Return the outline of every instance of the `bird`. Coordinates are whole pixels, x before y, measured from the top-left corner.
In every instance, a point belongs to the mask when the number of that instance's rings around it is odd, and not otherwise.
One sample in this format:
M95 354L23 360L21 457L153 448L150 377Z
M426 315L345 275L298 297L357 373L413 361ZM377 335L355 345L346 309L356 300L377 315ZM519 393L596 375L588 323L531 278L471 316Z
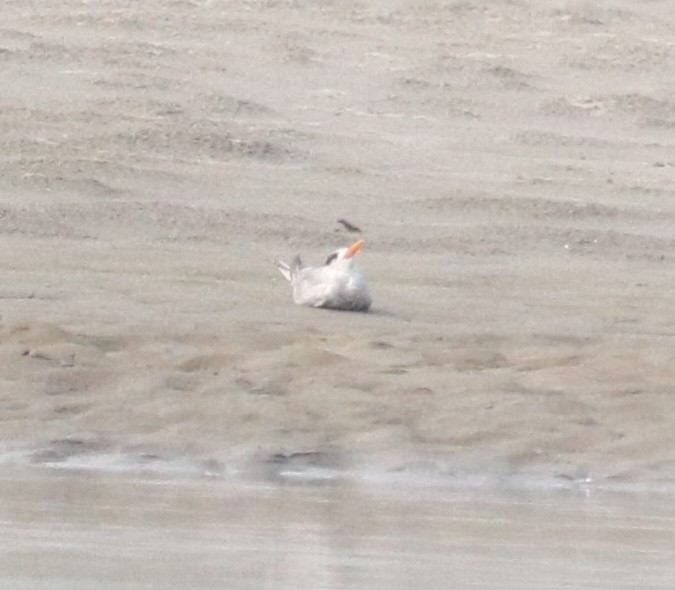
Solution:
M278 260L277 265L280 272L291 284L293 292L293 299L296 304L320 308L350 311L368 311L372 303L372 299L366 281L354 265L354 256L360 251L364 244L364 239L359 239L347 247L338 249L327 257L324 265L319 267L304 267L300 257L296 256L290 265Z

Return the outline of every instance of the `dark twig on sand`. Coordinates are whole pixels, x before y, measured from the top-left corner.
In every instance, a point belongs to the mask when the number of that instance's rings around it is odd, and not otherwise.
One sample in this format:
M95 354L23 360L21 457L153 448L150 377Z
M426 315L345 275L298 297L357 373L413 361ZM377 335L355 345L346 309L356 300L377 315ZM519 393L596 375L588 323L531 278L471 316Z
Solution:
M347 231L355 233L362 233L360 228L359 228L343 218L340 218L336 221L343 226Z

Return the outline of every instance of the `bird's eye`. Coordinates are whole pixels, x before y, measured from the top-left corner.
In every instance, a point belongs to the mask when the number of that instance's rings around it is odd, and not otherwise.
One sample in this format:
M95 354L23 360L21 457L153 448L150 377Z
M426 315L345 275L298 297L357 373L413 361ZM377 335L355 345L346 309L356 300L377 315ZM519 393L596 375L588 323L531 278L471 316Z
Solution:
M337 259L337 253L333 253L329 255L325 263L326 266L330 265L333 261Z

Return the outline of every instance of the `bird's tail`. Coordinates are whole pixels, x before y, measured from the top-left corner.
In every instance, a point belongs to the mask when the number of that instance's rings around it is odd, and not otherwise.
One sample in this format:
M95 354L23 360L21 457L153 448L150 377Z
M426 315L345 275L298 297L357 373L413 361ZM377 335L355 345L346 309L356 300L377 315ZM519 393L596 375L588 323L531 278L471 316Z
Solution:
M291 282L291 274L289 265L284 262L280 260L276 260L276 264L277 268L287 281Z
M296 256L290 266L286 263L280 260L276 261L277 268L287 281L292 282L293 277L303 268L302 262L299 256Z

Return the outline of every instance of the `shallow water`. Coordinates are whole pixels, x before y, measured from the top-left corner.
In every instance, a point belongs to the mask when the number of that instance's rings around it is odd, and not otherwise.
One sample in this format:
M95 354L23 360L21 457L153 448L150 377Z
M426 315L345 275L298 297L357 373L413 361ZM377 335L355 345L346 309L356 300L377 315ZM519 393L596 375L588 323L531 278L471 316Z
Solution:
M213 479L182 479L44 470L4 471L0 477L0 587L18 589L232 589L320 589L563 588L675 588L675 503L669 494L555 491L511 491L423 488L342 483L234 483Z

